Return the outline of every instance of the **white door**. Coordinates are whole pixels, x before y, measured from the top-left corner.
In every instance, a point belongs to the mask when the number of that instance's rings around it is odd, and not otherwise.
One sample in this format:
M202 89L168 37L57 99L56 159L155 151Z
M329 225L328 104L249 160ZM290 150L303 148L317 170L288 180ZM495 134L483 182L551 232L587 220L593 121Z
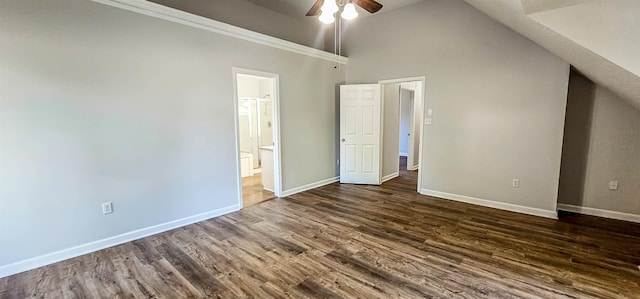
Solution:
M340 91L340 183L371 184L379 185L381 181L381 94L381 84L363 84L361 85L342 85Z

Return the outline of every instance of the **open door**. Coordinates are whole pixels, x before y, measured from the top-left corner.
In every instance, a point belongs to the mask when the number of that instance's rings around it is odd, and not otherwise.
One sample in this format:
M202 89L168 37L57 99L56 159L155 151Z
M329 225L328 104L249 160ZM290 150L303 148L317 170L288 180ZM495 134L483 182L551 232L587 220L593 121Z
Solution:
M381 108L381 94L382 88L380 84L362 84L360 85L342 85L340 89L340 182L343 183L380 185L381 181L381 121L382 117Z

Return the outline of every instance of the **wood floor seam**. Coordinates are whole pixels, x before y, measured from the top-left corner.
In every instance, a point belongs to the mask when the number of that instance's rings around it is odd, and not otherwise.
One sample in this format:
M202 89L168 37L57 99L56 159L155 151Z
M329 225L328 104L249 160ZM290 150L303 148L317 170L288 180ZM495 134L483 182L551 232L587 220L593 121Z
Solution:
M289 196L260 202L236 212L102 250L47 266L0 279L0 298L344 298L640 298L640 224L564 212L555 220L482 207L418 194L416 190L417 172L402 170L400 176L379 186L339 184L335 183ZM262 199L257 176L244 181L246 195Z

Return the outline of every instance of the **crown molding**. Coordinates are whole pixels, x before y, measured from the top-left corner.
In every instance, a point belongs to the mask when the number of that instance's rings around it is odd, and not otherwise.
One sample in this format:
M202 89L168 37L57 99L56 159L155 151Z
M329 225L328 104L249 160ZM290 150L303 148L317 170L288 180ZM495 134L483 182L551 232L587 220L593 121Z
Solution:
M348 63L348 57L340 56L331 53L295 43L270 36L200 16L144 0L90 0L95 2L153 17L224 35L287 51L342 64Z

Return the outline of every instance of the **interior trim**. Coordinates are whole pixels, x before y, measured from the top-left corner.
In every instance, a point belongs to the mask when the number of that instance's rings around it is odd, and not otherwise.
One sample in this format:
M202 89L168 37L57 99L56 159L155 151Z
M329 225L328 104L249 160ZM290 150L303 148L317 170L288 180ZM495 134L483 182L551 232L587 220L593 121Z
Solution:
M393 173L392 173L388 175L382 177L381 183L383 183L390 180L395 178L398 177L399 177L399 172L395 172Z
M335 177L319 181L304 185L286 190L283 191L282 196L282 197L286 197L291 195L305 191L323 186L336 182L337 182L341 179L338 175L337 177Z
M476 205L499 209L508 211L537 216L554 219L558 219L557 211L552 211L518 205L477 198L461 195L442 192L426 189L421 189L420 194L452 200Z
M558 203L557 208L558 210L577 213L582 214L607 218L613 219L633 222L640 223L640 215L620 212L587 207L564 204Z
M342 56L338 56L334 54L274 37L249 30L204 17L193 14L144 0L90 0L95 2L123 9L145 15L173 22L208 31L233 37L271 47L291 52L342 64L347 64L349 58Z
M379 84L408 83L418 81L420 81L422 84L420 92L422 97L416 98L414 94L414 100L420 100L422 105L422 110L419 114L420 122L421 123L419 132L413 132L414 136L417 134L419 135L418 161L413 161L414 164L417 163L417 165L422 165L423 161L423 143L425 139L425 127L424 129L425 115L424 111L427 107L426 88L426 76L416 76L414 77L410 77L390 79L379 80L378 83ZM415 170L418 170L418 180L416 190L418 193L422 192L422 175L423 171L420 167L416 166ZM417 88L415 88L413 92L417 92Z
M143 228L118 235L87 243L31 258L6 265L0 266L0 278L5 277L23 272L79 256L139 239L198 222L227 214L236 211L240 210L240 205L236 204L230 206L195 215Z

